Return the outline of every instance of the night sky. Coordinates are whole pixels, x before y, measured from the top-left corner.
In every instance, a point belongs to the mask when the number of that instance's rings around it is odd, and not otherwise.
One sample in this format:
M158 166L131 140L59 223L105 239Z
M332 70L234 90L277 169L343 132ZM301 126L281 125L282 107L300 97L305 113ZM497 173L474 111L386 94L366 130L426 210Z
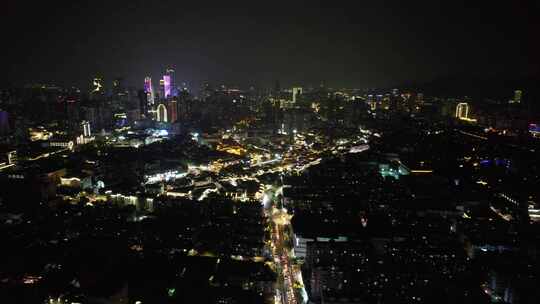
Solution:
M285 85L317 85L323 81L328 85L354 87L387 86L404 83L428 81L450 75L525 76L538 70L538 21L539 5L533 1L477 1L467 4L456 1L428 1L339 1L326 1L322 4L314 1L129 1L42 1L40 5L28 1L3 1L0 24L3 30L2 56L0 60L2 86L39 82L72 85L87 88L93 76L102 75L108 83L116 76L123 76L129 84L142 88L144 75L151 75L156 80L168 65L177 69L177 82L188 81L195 89L203 81L243 86L252 85L271 87L277 79Z

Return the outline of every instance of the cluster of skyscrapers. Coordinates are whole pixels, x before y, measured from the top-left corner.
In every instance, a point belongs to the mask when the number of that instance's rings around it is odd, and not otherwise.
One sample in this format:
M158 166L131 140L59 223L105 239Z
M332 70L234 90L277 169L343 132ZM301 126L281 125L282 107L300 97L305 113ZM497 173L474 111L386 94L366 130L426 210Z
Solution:
M167 68L165 73L159 81L159 85L158 89L154 88L151 76L144 77L144 90L143 94L140 94L142 114L147 116L152 119L162 122L175 122L177 119L177 108L176 110L179 95L183 91L188 91L185 87L181 90L177 85L175 79L175 70L171 68Z

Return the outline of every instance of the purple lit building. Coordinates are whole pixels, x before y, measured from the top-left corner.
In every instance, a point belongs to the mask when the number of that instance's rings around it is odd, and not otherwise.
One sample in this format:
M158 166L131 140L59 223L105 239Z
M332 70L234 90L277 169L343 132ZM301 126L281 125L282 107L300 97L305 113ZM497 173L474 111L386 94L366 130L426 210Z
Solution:
M167 98L171 96L172 94L171 78L170 75L165 75L163 76L164 84L164 97Z
M170 96L178 96L178 94L175 81L175 70L171 68L167 68L166 71L165 75L169 77L170 82L171 92Z
M152 86L151 77L147 76L146 78L145 76L144 91L147 96L146 101L147 99L147 105L149 109L154 103L154 91Z
M0 110L0 134L5 134L9 132L10 131L9 122L9 117L8 112Z
M152 87L151 78L147 76L148 77L145 77L144 87L144 91L147 93L151 93L152 91Z

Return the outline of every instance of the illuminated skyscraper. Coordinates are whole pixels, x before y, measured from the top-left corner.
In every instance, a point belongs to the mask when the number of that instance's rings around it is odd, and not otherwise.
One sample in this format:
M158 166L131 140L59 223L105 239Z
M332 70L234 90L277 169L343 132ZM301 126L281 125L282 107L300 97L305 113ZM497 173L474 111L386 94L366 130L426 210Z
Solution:
M168 117L167 108L164 104L159 104L157 108L157 121L162 122L166 122L168 121Z
M470 117L470 108L468 103L464 102L460 103L458 103L456 107L455 117L459 119L460 120L472 123L477 122L477 120L473 118Z
M150 93L152 91L151 78L152 77L147 76L146 78L145 76L144 85L144 89L145 93Z
M178 107L177 101L176 99L172 99L167 105L168 109L167 111L168 115L168 122L173 123L177 122L178 116L177 106Z
M103 80L101 78L97 77L93 79L92 93L102 92L103 90Z
M301 87L294 87L292 90L292 94L293 104L297 102L297 100L298 96L302 94L303 90Z
M145 79L144 90L147 95L148 106L150 107L151 106L154 104L154 91L152 85L151 77L147 76Z
M458 103L456 107L455 117L459 119L467 119L469 114L469 107L467 103Z
M164 98L165 96L165 81L164 79L160 79L159 94L159 98Z
M98 77L97 77L93 79L93 80L91 88L91 94L90 94L92 99L99 99L104 96L105 92L103 85L103 81L102 78Z
M167 98L172 96L172 89L171 82L171 78L169 75L165 75L163 76L164 90L164 97Z
M81 124L83 131L83 136L85 137L89 137L91 136L91 132L90 123L87 121L83 121Z
M167 68L166 71L165 75L169 77L170 89L170 95L166 97L173 96L178 96L177 87L176 88L175 70L171 68Z

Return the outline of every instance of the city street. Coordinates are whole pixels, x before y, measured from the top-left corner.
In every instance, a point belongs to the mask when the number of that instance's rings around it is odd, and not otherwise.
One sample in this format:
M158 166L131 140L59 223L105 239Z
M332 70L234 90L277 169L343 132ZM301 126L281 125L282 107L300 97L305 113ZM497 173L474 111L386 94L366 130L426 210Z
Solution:
M272 220L272 236L271 243L272 251L278 274L278 295L279 303L284 303L288 304L297 303L303 303L308 302L304 299L299 299L298 295L295 291L295 285L302 282L300 269L292 264L291 245L292 236L290 234L291 230L290 223L291 216L287 214L286 210L276 208L278 197L274 194L278 191L273 189L266 192L266 195L272 198L272 207L267 211Z

